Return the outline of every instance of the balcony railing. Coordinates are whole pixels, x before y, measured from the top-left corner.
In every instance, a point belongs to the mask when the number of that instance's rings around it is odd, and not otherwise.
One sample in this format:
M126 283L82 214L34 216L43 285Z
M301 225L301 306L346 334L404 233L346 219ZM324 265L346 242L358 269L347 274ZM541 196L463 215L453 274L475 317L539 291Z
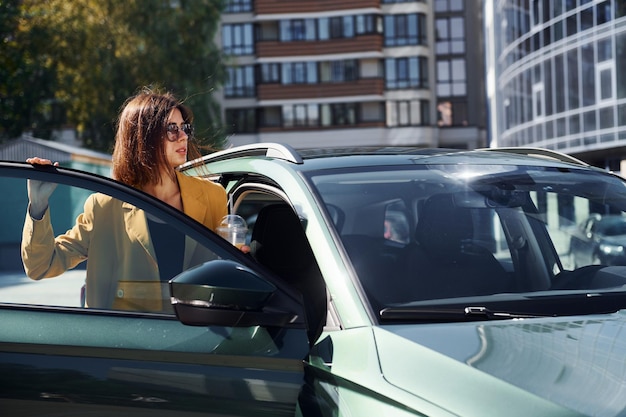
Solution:
M293 41L289 42L271 41L260 41L255 44L257 58L266 58L291 56L340 54L366 52L382 52L383 46L383 36L380 34L372 34L368 35L363 35L352 38L345 38L320 41Z
M265 14L300 13L312 13L326 11L355 9L372 8L379 8L381 3L379 0L341 0L337 1L333 0L255 0L255 10L258 15Z
M257 86L257 96L259 100L270 100L311 99L349 96L372 95L378 95L382 96L384 92L384 80L381 78L369 78L354 81L331 83L305 84L290 84L286 85L278 84L261 84Z

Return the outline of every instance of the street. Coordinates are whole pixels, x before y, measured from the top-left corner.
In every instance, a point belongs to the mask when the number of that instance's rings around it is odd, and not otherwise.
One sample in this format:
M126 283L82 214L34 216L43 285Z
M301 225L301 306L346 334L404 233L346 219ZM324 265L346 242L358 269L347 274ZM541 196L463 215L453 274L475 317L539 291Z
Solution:
M71 306L80 307L80 290L85 280L85 270L71 270L58 277L45 279L38 281L31 280L22 273L12 272L10 273L0 272L0 302L27 304L36 304L62 306Z

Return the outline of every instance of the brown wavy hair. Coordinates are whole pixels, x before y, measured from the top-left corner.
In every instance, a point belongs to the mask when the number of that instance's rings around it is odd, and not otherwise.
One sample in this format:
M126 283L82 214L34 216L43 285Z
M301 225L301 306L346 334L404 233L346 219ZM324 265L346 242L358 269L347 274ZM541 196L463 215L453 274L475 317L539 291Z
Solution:
M116 125L115 143L112 156L112 174L113 178L124 183L140 189L147 184L156 184L161 181L160 174L162 168L170 170L165 153L165 141L168 117L175 108L181 112L184 123L193 123L193 112L171 93L154 91L148 88L143 88L139 93L127 99L121 108ZM188 138L188 159L194 159L201 156L199 149L193 137ZM173 170L171 176L175 179L175 174Z

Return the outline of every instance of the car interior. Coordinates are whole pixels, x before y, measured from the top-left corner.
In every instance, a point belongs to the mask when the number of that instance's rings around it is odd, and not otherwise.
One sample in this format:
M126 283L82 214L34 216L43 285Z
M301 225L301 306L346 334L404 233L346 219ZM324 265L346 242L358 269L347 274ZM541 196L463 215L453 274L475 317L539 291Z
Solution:
M286 203L275 203L266 205L259 211L251 232L250 253L258 262L269 269L295 288L302 294L307 317L307 325L310 341L316 340L323 328L327 308L326 288L320 271L306 236L301 222L292 208Z
M580 197L572 197L576 192L570 183L557 186L558 181L545 180L545 184L522 175L510 181L486 178L468 185L445 178L422 180L398 180L397 176L377 174L376 181L354 177L319 179L317 183L331 218L361 285L374 310L379 312L388 307L445 304L454 300L504 296L520 298L522 293L548 294L565 289L581 291L590 288L619 288L626 283L626 267L617 267L609 271L602 266L579 265L577 269L568 264L569 242L573 222L565 214L570 198L582 214L591 210L596 196L582 190ZM388 224L402 224L396 237L390 234ZM594 191L600 198L603 185L599 184Z

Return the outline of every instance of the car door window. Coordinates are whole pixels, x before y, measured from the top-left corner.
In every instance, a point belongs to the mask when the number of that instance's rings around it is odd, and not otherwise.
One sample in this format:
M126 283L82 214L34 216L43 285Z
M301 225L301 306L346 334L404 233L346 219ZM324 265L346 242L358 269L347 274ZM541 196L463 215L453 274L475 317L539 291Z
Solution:
M138 191L103 178L60 168L34 170L29 165L0 162L0 189L6 198L0 199L0 316L0 409L10 414L25 407L37 414L88 414L94 412L113 415L169 415L184 411L192 415L256 415L261 408L271 415L293 415L302 380L302 360L309 350L303 307L298 298L278 282L270 300L271 314L282 310L293 313L294 320L280 326L250 323L242 327L229 325L185 325L178 321L171 308L168 281L174 273L197 270L200 265L229 260L253 272L256 263L220 237L178 211ZM49 215L54 237L72 229L84 211L85 202L93 205L107 202L123 207L146 224L153 220L175 244L153 249L150 225L145 242L129 249L124 239L135 239L137 231L126 229L111 240L89 248L88 258L56 276L34 280L28 277L22 261L21 249L28 206L27 181L28 177L59 183L49 202ZM94 264L102 270L97 281L88 281L95 255L102 255L101 261ZM118 226L113 221L97 232L110 235ZM80 254L82 248L63 242L64 249ZM83 307L80 297L87 279L86 302ZM176 259L182 263L174 268L171 259ZM49 268L42 266L38 271L44 275ZM37 247L34 255L40 255L43 249ZM64 268L52 262L58 272ZM262 320L264 310L256 312ZM266 279L259 271L259 279Z
M25 179L5 179L4 186L12 189L12 199L0 201L0 207L6 215L0 222L5 223L2 236L4 256L12 261L3 267L7 276L0 290L0 302L55 306L81 306L116 310L154 312L173 314L167 282L181 272L219 257L213 251L182 232L154 213L147 213L131 204L90 190L74 186L58 185L49 201L49 213L40 221L26 221L28 204ZM54 253L52 245L42 243L40 237L57 238L58 248ZM94 222L83 211L88 200L88 207L94 207ZM52 229L49 236L42 236L39 231L49 223ZM108 216L105 222L98 216Z
M21 246L24 223L28 206L28 198L26 192L26 178L4 178L2 182L3 193L11 198L0 200L0 209L4 214L0 219L0 225L2 245L0 254L3 260L1 268L0 302L10 303L76 307L81 306L81 291L85 281L85 264L67 271L59 275L59 279L36 281L28 278L23 266L21 254ZM55 194L51 198L50 203L54 208L50 219L54 229L60 233L69 229L77 214L75 209L78 204L81 208L89 192L83 189L61 185L57 187Z

